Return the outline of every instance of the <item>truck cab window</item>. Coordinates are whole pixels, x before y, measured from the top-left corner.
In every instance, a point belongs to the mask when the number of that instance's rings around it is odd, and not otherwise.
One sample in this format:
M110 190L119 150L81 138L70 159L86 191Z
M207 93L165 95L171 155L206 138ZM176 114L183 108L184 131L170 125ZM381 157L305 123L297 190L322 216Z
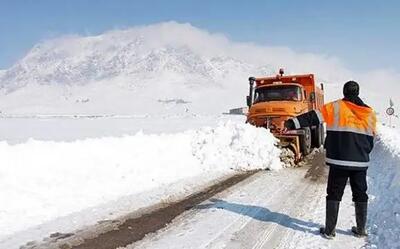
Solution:
M302 91L300 87L292 85L277 85L275 86L269 86L256 89L255 94L255 103L273 101L301 101L302 99Z

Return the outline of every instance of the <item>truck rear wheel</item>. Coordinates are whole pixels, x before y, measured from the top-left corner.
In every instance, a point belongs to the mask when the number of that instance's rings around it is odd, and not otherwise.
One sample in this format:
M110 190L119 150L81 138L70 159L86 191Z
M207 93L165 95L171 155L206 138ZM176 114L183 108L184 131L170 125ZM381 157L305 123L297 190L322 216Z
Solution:
M311 133L312 133L312 147L315 148L319 148L323 143L324 138L324 134L323 125L320 125L313 129Z
M305 132L305 134L301 136L300 137L300 148L301 152L304 156L310 154L311 150L312 141L311 136L311 132L310 128L306 127L308 128L303 128L303 129Z

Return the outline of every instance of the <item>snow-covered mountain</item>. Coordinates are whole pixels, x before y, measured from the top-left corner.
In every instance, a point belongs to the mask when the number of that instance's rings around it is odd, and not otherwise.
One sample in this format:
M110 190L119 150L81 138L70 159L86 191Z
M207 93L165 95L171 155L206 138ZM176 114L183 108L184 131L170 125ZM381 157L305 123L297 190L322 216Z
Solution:
M326 83L326 101L340 97L342 84L349 79L359 80L362 84L363 95L371 105L380 107L379 111L384 110L384 104L380 100L383 93L376 81L387 83L386 94L399 102L391 93L400 90L396 82L398 74L379 71L358 74L348 71L337 59L321 55L297 53L287 48L259 46L254 44L234 42L222 35L210 33L187 24L171 22L111 31L95 36L66 36L42 42L34 46L28 54L9 69L0 71L0 110L4 113L88 113L129 114L176 113L186 112L193 113L221 113L229 108L243 106L248 89L247 79L249 76L272 75L281 67L285 67L288 73L315 73L319 79Z
M178 111L214 112L219 113L230 107L244 104L243 99L247 92L247 77L252 74L269 74L275 71L272 66L255 65L219 49L218 37L214 37L189 25L171 22L158 25L108 32L100 35L87 37L69 36L43 42L34 46L26 56L10 68L0 73L0 88L2 92L0 99L1 108L6 112L17 113L60 113L71 112L85 113L90 112L99 113L153 113L154 108L160 111L167 109L177 109L170 103L181 104ZM202 44L197 41L200 37L215 40L215 44ZM178 37L182 30L186 33L186 37ZM230 97L225 101L219 101L224 95ZM166 100L180 99L185 101L167 101Z
M55 85L83 85L95 81L109 80L123 75L130 86L140 85L143 80L162 80L161 76L168 74L172 76L169 80L179 80L186 79L185 84L210 84L214 83L221 84L220 80L238 72L248 72L255 69L250 65L230 57L221 56L209 57L202 56L192 50L187 46L178 46L168 45L151 49L146 46L147 41L142 37L137 37L133 34L131 39L115 44L111 42L119 37L108 34L95 37L71 38L61 41L53 41L37 45L30 51L28 55L10 69L4 72L0 79L1 87L9 91L13 91L32 83Z

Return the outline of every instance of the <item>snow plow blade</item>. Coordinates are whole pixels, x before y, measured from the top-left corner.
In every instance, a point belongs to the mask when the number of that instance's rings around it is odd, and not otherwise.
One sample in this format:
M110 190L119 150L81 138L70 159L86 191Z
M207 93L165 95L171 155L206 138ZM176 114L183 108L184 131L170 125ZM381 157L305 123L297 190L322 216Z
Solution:
M278 146L282 147L283 148L289 148L294 153L295 157L295 162L296 164L301 161L302 155L300 149L300 141L299 136L288 135L282 134L274 134L279 140Z

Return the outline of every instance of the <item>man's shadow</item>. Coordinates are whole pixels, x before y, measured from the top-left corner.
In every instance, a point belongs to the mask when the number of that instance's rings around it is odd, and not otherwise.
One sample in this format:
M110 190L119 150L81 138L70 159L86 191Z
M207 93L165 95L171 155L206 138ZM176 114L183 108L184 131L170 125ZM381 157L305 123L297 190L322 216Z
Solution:
M310 221L305 221L295 218L289 216L281 213L272 211L267 208L263 207L233 203L218 199L209 199L213 203L205 204L201 204L194 207L197 209L213 209L211 208L221 209L236 213L242 215L247 216L260 221L266 222L270 222L275 223L284 227L303 232L318 235L321 225ZM336 233L346 234L346 235L350 234L347 231L336 229Z

